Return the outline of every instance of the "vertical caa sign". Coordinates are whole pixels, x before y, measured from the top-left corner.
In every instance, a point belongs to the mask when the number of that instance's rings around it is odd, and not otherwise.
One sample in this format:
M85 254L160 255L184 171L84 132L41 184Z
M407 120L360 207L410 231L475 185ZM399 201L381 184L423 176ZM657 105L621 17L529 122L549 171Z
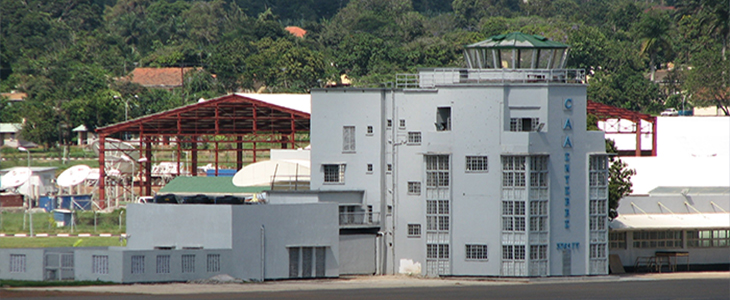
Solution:
M570 199L571 201L570 184L571 158L571 154L573 147L572 135L573 131L571 118L573 106L573 101L570 97L563 101L563 110L566 117L563 126L564 137L562 147L564 151L564 176L565 180L564 189L564 225L565 229L570 229Z

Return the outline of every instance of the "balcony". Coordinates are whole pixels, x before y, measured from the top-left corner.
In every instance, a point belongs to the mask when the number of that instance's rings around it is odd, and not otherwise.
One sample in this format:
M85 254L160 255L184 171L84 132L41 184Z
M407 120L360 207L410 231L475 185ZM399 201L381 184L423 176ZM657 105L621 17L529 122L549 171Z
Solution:
M581 69L461 69L438 68L434 69L421 69L418 74L396 74L396 87L403 89L430 89L439 86L472 85L477 84L520 83L573 83L582 84L586 82L585 70Z
M339 222L340 228L367 228L380 227L380 222L379 213L375 212L367 212L363 211L359 212L346 212L340 211L339 216Z

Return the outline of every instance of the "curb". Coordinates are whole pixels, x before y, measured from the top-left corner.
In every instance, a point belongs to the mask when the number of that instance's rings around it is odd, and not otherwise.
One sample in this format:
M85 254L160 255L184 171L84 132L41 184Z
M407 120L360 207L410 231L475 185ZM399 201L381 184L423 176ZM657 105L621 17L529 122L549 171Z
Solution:
M101 233L97 234L85 233L72 234L66 233L51 234L45 233L39 233L32 236L28 234L24 233L10 234L0 233L0 237L110 237L117 236L126 237L126 234L119 234Z

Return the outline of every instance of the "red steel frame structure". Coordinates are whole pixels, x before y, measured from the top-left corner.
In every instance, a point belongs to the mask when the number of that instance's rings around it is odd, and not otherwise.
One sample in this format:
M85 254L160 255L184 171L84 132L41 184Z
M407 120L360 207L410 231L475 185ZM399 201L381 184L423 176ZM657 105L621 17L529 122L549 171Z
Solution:
M140 195L152 195L152 174L153 152L171 151L176 153L177 165L180 166L181 153L189 153L191 174L196 177L199 160L198 153L204 149L198 149L199 144L213 144L215 175L219 173L219 152L232 151L236 153L236 169L242 169L244 162L244 152L251 152L254 163L259 152L268 152L274 144L295 149L309 144L310 117L309 113L280 106L235 94L225 96L111 125L97 129L99 140L99 163L100 167L99 194L99 202L104 203L106 196L105 152L114 150L104 149L107 137L120 136L126 133L139 137L137 149L140 158L135 169L140 171ZM243 144L250 144L250 148L246 149ZM176 175L180 175L181 171L179 167Z
M588 100L587 103L587 113L597 116L599 121L605 121L608 119L628 120L632 121L635 125L631 131L621 131L620 128L604 128L604 133L627 134L635 134L636 138L636 148L633 152L633 156L642 156L641 143L641 134L651 134L652 138L652 147L650 156L656 156L657 152L657 120L655 116L636 112L625 109L599 103ZM642 128L641 122L643 120L651 124L651 128Z

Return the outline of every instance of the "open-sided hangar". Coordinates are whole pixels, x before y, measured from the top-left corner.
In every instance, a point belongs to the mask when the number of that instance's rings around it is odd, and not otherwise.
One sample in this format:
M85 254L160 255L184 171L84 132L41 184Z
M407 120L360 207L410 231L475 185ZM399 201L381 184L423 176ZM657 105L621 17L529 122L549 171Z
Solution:
M177 175L186 172L195 177L198 164L210 164L215 170L216 176L223 163L219 159L222 153L235 152L235 169L241 169L244 164L244 156L249 155L251 161L256 162L259 156L273 148L294 148L307 146L310 124L309 101L293 96L284 101L256 100L253 95L237 94L230 94L218 98L207 100L166 111L96 129L99 136L99 164L104 165L110 161L109 155L122 156L134 164L133 170L138 170L140 181L136 183L141 195L152 195L154 154L173 153L176 160L173 164L179 166L184 165L185 157L189 159L188 170L176 168ZM135 137L134 149L109 148L108 138L130 135ZM115 181L99 180L99 201L109 206L111 193L108 189L108 184ZM213 159L201 159L199 152L205 150L198 147L202 144L212 145ZM100 168L100 178L107 178L107 170Z

